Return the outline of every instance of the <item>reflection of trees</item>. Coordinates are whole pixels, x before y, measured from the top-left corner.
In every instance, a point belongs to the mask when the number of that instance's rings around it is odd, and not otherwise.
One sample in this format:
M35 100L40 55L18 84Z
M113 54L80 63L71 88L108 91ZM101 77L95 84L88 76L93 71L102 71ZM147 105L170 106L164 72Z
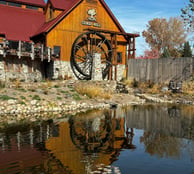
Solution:
M151 155L155 155L161 158L164 157L175 157L179 158L180 156L180 143L177 138L171 137L161 133L152 131L148 131L143 133L145 134L140 138L140 142L143 143L144 143L147 154L148 153Z

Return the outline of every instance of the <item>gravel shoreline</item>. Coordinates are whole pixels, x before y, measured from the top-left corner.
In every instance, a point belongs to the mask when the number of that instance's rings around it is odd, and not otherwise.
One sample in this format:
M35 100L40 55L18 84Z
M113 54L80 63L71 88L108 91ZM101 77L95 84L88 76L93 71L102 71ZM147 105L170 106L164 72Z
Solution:
M60 118L61 114L73 114L89 110L96 109L106 109L124 106L146 104L144 103L150 102L154 103L185 104L194 105L194 101L180 98L169 98L166 94L161 97L157 95L134 93L133 89L129 89L129 94L119 93L116 92L116 81L102 82L84 82L87 83L95 83L98 85L100 84L104 89L112 91L112 95L110 99L101 99L103 98L92 99L85 96L80 96L74 91L74 87L78 84L83 82L75 81L59 81L55 82L52 82L52 85L47 82L43 83L25 84L27 83L20 84L17 86L12 84L5 88L1 90L1 98L7 96L7 100L0 100L0 123L10 123L23 120L35 121L38 119L46 119L54 116L56 113ZM79 100L74 97L79 97Z

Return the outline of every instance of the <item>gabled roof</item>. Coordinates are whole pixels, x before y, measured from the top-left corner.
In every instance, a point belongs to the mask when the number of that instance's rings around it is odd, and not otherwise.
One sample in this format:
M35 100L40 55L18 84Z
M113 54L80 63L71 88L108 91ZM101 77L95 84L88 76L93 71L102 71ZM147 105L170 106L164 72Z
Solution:
M56 26L66 15L74 9L77 5L83 1L84 0L73 0L71 1L67 1L72 3L67 4L69 5L67 7L66 5L65 11L62 12L62 13L52 20L43 24L38 30L32 37L36 36L37 35L49 32L52 28Z
M33 37L44 33L48 33L51 30L68 14L80 3L84 0L49 0L48 3L50 2L53 6L54 8L58 8L61 7L64 11L58 16L54 19L44 24L36 33ZM125 33L124 29L122 27L107 5L104 0L99 0L107 11L121 32ZM56 3L53 3L54 2Z
M32 5L40 7L45 7L46 5L45 1L43 0L7 0L5 1L12 2L19 3L23 4Z
M25 9L22 8L9 6L0 4L0 33L5 35L6 39L11 40L12 40L30 41L30 36L34 35L35 31L43 25L45 21L45 17L43 13L35 10Z

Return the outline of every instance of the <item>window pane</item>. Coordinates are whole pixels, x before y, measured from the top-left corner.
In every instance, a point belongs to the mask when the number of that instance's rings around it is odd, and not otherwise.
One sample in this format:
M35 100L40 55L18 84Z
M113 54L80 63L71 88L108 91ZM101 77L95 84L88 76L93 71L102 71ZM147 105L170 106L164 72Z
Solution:
M17 50L19 45L19 42L13 41L9 41L9 47L10 49L14 49Z
M0 0L0 4L5 4L6 6L7 2L3 0L2 0Z
M60 57L60 53L61 47L59 46L54 46L54 57L59 58Z
M29 5L26 5L26 8L31 9L38 10L38 7L33 6Z
M21 4L16 3L12 2L8 2L8 5L12 6L21 7Z
M117 63L122 63L122 52L118 52L117 55Z

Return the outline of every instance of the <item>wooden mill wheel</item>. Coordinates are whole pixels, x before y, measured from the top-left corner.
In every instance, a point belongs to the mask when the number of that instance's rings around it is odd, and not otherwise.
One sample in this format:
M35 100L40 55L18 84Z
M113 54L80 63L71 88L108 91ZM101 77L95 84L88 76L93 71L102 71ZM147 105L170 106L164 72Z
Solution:
M112 58L113 54L112 47L109 41L105 36L98 32L92 31L87 32L83 33L77 37L73 44L71 53L71 57L70 61L72 70L75 76L80 80L91 80L92 75L93 57L94 54L97 53L101 54L102 72L102 78L104 79L108 76L110 68L112 65Z

